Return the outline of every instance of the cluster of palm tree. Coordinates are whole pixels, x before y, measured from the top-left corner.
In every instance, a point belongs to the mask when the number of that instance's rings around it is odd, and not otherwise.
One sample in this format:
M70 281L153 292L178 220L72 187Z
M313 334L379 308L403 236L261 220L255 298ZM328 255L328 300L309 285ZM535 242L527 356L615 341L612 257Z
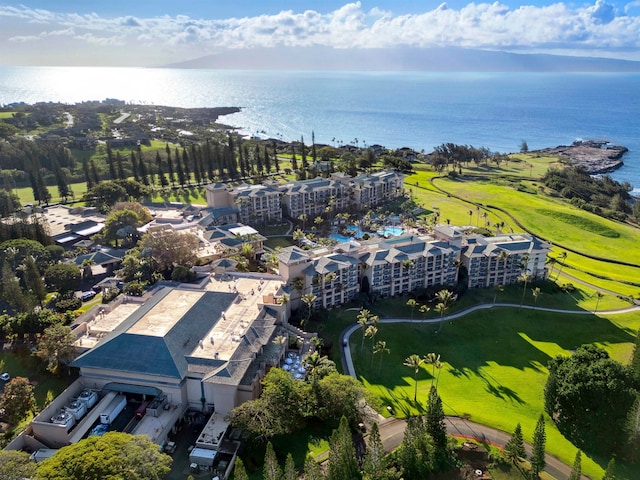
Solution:
M378 328L379 316L372 314L369 310L362 308L357 315L357 323L360 325L362 333L362 339L360 349L361 355L364 349L365 339L371 339L371 367L373 367L373 362L376 355L380 355L380 362L378 368L378 376L381 371L384 354L389 354L390 350L387 346L387 342L384 340L380 340L376 341L376 336L378 332Z
M420 313L423 314L423 319L427 319L426 318L427 313L431 310L430 307L424 304L420 304L414 299L409 299L407 302L407 306L411 307L411 318L413 319L414 310L417 306Z
M441 331L445 314L451 304L455 300L455 296L449 289L442 289L436 293L435 298L437 302L435 308L440 315L440 319L441 319L439 327L436 333ZM419 312L423 314L423 319L426 319L426 314L430 311L430 307L424 304L420 304L414 299L409 299L407 302L407 306L411 307L411 317L413 320L414 311L417 306L419 308Z
M418 381L417 377L419 372L423 365L432 365L432 374L431 387L434 387L434 379L436 391L438 385L440 373L442 365L439 354L429 353L421 357L417 354L411 354L405 359L403 365L408 367L414 370L414 380L415 384L414 397L414 402L417 401L417 395ZM436 368L438 371L437 378L435 372Z

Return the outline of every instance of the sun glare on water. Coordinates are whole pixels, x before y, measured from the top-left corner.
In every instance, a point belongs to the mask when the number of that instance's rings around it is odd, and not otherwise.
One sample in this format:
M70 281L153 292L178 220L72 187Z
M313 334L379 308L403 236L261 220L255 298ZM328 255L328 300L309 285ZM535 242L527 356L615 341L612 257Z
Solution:
M41 74L36 80L40 85L41 89L47 91L47 97L55 101L72 103L110 98L122 100L131 103L151 104L166 97L167 89L173 89L177 87L170 74L158 76L158 71L143 68L89 67L62 67L58 68L44 68L40 70Z

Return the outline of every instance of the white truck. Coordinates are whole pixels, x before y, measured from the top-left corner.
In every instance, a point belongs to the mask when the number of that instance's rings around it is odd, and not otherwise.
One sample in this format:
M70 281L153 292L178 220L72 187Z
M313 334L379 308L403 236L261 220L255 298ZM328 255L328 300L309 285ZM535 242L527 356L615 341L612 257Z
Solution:
M107 425L111 424L127 405L126 395L117 395L109 404L105 409L100 415L100 422Z

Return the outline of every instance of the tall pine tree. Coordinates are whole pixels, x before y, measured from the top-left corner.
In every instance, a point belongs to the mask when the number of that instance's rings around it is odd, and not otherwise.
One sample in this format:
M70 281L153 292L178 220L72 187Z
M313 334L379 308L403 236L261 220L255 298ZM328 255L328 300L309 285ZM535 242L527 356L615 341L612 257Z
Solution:
M110 180L115 180L118 178L116 172L116 170L114 162L113 153L111 149L110 145L107 141L107 160L109 171Z
M165 150L167 155L167 165L169 177L169 181L170 181L172 186L176 185L175 184L175 177L173 163L171 156L171 151L169 145L170 144L166 144Z
M630 367L635 380L640 383L640 328L636 334L634 348L630 362Z
M407 422L402 442L397 455L399 465L402 469L406 478L428 478L430 472L435 469L435 456L433 442L431 438L426 432L424 422L422 417L410 417Z
M504 445L503 453L506 458L516 464L520 458L525 459L526 455L523 437L520 423L518 423L515 428L512 436L508 442Z
M306 153L306 147L305 145L303 136L301 136L300 144L301 152L301 157L302 169L306 171L308 168L308 163Z
M536 477L543 471L546 464L545 456L546 442L545 421L543 416L541 413L536 425L533 436L533 452L530 460L533 472Z
M65 170L62 169L57 159L53 159L53 170L57 185L59 196L63 202L67 200L69 196L73 196L73 192L70 188L68 178Z
M264 165L266 173L269 174L271 170L271 160L269 156L268 148L265 144L264 149Z
M138 163L136 157L135 152L131 151L130 158L132 166L132 170L135 182L140 182L140 177L138 167Z
M249 480L249 478L245 468L242 459L239 457L237 457L235 462L234 471L234 480Z
M573 466L569 478L568 476L568 480L581 480L582 473L581 470L581 454L580 450L578 450L575 457Z
M268 441L264 458L263 473L263 480L282 480L283 471L280 467L272 444Z
M294 172L298 170L296 155L294 144L292 141L290 145L291 153L291 161L292 169Z
M364 477L368 480L382 480L386 478L387 462L386 454L380 436L377 422L374 422L371 428L368 440L367 449L363 463L363 469Z
M142 154L141 147L142 146L138 146L138 160L139 174L142 182L145 186L149 186L150 184L148 176L148 171Z
M182 153L182 166L184 171L184 175L186 179L186 184L191 184L191 161L189 157L189 154L186 148L183 148Z
M97 167L94 160L92 159L91 158L90 165L90 171L94 184L97 185L100 183L99 175L98 172Z
M186 185L186 178L182 163L181 157L177 149L177 147L175 152L176 166L176 170L178 182L179 185L182 186Z
M446 431L445 417L441 399L437 392L436 386L432 386L429 393L428 400L427 413L425 419L425 428L428 435L432 438L434 449L435 457L438 467L442 468L449 464L451 459L451 455L448 446Z
M315 163L317 160L317 156L315 140L315 134L313 130L312 131L312 161Z
M283 476L283 480L297 480L298 476L296 471L294 462L292 454L289 452L286 458L284 471Z
M275 140L274 142L273 140L272 145L274 157L274 163L275 171L277 174L280 170L279 161L277 153L277 148Z
M358 462L349 425L347 419L343 416L340 421L338 429L334 430L329 441L330 446L329 457L328 480L357 480L361 478Z
M92 178L91 174L89 170L89 164L87 160L86 160L84 161L83 162L83 170L85 178L86 185L87 191L90 191L95 185Z
M325 476L319 465L314 458L309 455L306 457L304 465L304 480L325 480Z
M117 152L116 153L116 163L117 167L118 179L125 180L127 177L124 170L122 157L119 151Z

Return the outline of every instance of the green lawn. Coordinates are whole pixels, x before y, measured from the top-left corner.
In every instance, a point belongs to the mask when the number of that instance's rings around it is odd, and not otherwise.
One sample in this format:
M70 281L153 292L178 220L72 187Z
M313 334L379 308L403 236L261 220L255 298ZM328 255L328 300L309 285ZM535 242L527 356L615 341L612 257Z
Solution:
M436 334L438 324L380 324L376 340L385 340L391 353L382 359L382 369L379 357L372 360L369 341L365 341L365 352L360 352L360 332L355 333L351 341L355 364L359 377L370 390L380 397L384 405L392 405L398 414L404 416L423 411L432 379L431 370L427 365L418 375L418 403L413 402L414 387L413 372L402 363L412 353L423 355L432 352L440 354L443 362L439 384L439 388L447 414L469 416L472 420L510 432L520 421L526 439L530 441L537 418L543 410L543 390L547 375L546 363L557 354L567 354L581 344L594 343L608 350L613 357L625 363L630 357L634 335L640 325L640 315L636 313L603 318L593 315L575 315L543 314L515 308L479 312L453 322L446 321L440 334ZM547 427L547 450L570 465L577 450L563 437L548 418ZM594 478L601 476L608 459L602 458L593 459L583 455L583 471ZM633 470L634 479L640 477L640 469Z
M0 352L0 372L8 372L12 378L19 376L28 378L34 386L34 392L39 409L41 409L49 403L65 389L70 384L75 380L75 376L52 376L43 370L42 364L33 357L28 349L25 348L15 351ZM23 421L22 425L25 426L31 419L31 417Z
M12 118L13 116L16 112L8 111L1 111L0 114L0 119Z
M258 227L260 233L265 236L278 235L285 235L288 230L290 226L289 222L284 222L280 224L266 225Z
M549 197L541 193L529 193L517 190L510 186L500 184L490 181L475 181L453 180L441 178L436 180L436 184L450 192L476 202L501 206L508 210L526 227L540 236L552 239L555 244L568 246L594 255L626 261L640 258L639 230L629 225L612 221L573 207L561 200Z
M280 461L281 468L284 468L284 460L287 454L291 453L296 467L302 468L307 455L309 455L315 458L324 454L328 451L329 447L328 441L331 435L333 428L331 425L319 423L312 423L303 430L286 435L275 436L271 441L278 456ZM248 445L246 450L242 457L251 480L259 480L263 478L262 467L266 445L253 443Z

